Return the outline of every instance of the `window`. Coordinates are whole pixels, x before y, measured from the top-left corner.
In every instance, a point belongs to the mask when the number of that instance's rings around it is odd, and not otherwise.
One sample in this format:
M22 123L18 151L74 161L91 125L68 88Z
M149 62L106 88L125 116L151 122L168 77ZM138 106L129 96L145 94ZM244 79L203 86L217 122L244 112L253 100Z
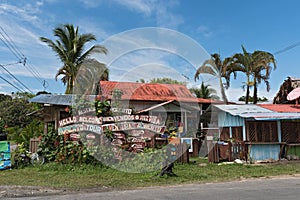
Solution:
M247 140L251 142L278 142L278 138L277 123L276 121L248 121L247 123L246 121L246 126Z

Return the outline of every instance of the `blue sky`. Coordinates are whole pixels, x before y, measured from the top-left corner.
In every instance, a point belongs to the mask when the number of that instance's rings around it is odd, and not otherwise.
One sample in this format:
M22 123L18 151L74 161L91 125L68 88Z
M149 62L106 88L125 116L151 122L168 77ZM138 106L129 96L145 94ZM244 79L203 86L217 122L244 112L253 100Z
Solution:
M0 0L0 29L2 34L7 34L9 39L26 58L26 65L19 63L20 57L11 52L2 40L0 40L0 63L33 92L44 90L54 93L64 93L65 88L59 78L56 82L54 78L61 63L49 47L38 40L41 36L53 39L52 30L59 24L71 23L79 27L80 33L92 33L96 35L97 41L86 46L89 47L94 44L105 44L115 35L126 35L130 31L147 27L156 27L165 28L179 35L182 34L203 47L207 54L218 53L224 58L241 52L241 44L250 52L257 50L262 50L274 53L300 41L300 14L298 10L300 3L296 0L283 1L259 0L247 1L229 0L225 1L183 0L112 0L108 1L100 0L46 0L34 1L28 0L12 1ZM198 82L193 82L193 75L196 69L206 57L198 55L201 59L194 58L192 64L179 56L177 51L166 51L158 46L154 49L135 51L113 62L109 67L111 73L110 80L123 81L135 81L137 76L131 77L133 72L145 79L154 78L159 75L151 72L160 71L160 75L172 74L172 78L189 82L188 86L197 86ZM272 100L278 90L281 83L289 76L300 77L298 70L300 50L300 45L289 50L275 55L277 62L277 69L272 72L270 81L271 90L268 94L263 83L259 89L259 96L265 96ZM230 100L235 101L240 96L245 94L241 86L244 79L243 74L238 74L238 80L232 80L230 89L226 91ZM0 67L0 76L9 81L23 90L27 90L9 75L4 69ZM18 91L2 79L0 79L0 93L7 93ZM168 44L161 44L178 50L179 46L167 40ZM188 54L192 54L193 48L180 45ZM98 57L100 61L106 62L106 57ZM206 82L214 87L215 82ZM167 67L166 74L162 73ZM187 80L183 75L190 77ZM42 85L45 79L46 84ZM182 54L187 55L182 50ZM170 73L170 69L175 71Z

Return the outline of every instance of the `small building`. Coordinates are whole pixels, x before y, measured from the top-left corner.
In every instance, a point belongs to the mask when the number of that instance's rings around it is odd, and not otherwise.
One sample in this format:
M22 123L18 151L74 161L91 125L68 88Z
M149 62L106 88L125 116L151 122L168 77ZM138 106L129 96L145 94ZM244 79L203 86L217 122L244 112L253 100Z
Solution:
M297 145L300 145L300 119L300 106L299 108L292 105L282 105L266 104L256 105L249 104L245 105L213 105L213 112L217 120L217 128L207 136L221 145L219 146L238 144L234 150L234 145L226 149L227 155L226 159L231 159L238 158L258 161L259 160L268 160L266 159L279 160L287 156L289 152L298 153ZM292 151L291 148L295 148Z
M182 131L180 137L195 137L199 123L199 117L202 110L202 106L206 107L211 101L195 98L185 85L177 84L166 84L144 83L126 82L104 81L100 81L100 94L102 98L109 101L113 104L115 100L112 95L114 91L121 91L122 94L118 100L119 107L131 109L135 114L149 114L161 117L167 127L173 126L178 128L180 125ZM44 121L45 125L44 133L48 133L48 124L54 124L56 130L57 129L59 121L69 116L69 111L72 106L74 106L74 95L60 94L42 94L30 99L31 102L42 104L43 106L41 110L34 113L37 116ZM95 99L97 96L90 95L91 100Z

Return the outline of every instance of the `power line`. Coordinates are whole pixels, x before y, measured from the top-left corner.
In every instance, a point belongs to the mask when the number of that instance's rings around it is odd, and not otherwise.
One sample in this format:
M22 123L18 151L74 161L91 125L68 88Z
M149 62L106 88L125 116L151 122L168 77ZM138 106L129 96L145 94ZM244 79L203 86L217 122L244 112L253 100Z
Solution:
M300 45L300 42L298 42L289 46L274 53L274 55L278 54L283 53L298 46Z
M25 92L26 91L22 90L7 80L0 75L0 78L16 89L21 92Z
M28 87L24 84L15 76L7 70L4 66L0 64L0 68L1 67L12 77L16 80L25 88L30 92L33 93Z
M24 59L25 59L25 57L21 51L19 50L18 49L18 48L14 42L5 31L2 27L1 25L0 28L0 33L2 36L4 40L1 39L10 50L19 60L20 61ZM7 41L4 41L5 40Z
M46 88L46 81L42 79L40 74L33 66L29 65L27 59L21 51L20 51L15 43L9 36L5 31L1 25L0 27L0 34L2 37L2 38L0 37L0 39L5 45L19 61L18 63L22 63L25 68L43 85L44 89ZM21 83L24 87L28 89L23 83ZM12 76L11 73L7 72ZM14 78L17 80L15 76ZM20 82L19 79L18 82ZM5 70L7 71L6 68Z
M26 58L25 63L23 63L23 66L37 79L42 85L44 81L41 77L40 73L36 70L35 69L34 67L28 64L27 60Z

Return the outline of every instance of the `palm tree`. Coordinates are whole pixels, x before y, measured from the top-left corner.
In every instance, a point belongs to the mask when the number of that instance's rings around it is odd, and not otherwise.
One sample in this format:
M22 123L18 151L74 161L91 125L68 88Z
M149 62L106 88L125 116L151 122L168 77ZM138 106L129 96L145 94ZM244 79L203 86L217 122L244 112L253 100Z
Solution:
M253 85L254 89L253 94L253 103L256 104L258 99L257 90L257 86L263 81L266 85L268 93L270 89L269 79L272 68L271 64L273 64L275 70L276 68L276 63L275 59L273 55L267 52L261 51L255 51L253 54L254 60L256 60L253 71ZM264 74L262 73L265 72Z
M253 103L256 104L257 102L257 86L263 81L266 83L268 92L270 88L268 80L270 75L271 69L270 63L274 65L275 70L276 66L275 60L273 55L267 52L263 51L255 51L252 53L247 52L243 45L242 46L243 53L238 53L232 56L234 65L234 70L236 71L240 71L244 73L245 73L247 79L245 83L246 85L246 92L245 103L247 104L249 103L250 91L250 87L254 87ZM265 72L264 74L262 73Z
M107 53L107 49L100 45L95 45L90 48L84 52L84 47L87 42L95 41L96 39L95 35L89 33L87 34L79 34L78 27L75 28L72 24L68 24L58 26L53 30L54 36L58 37L58 39L54 41L44 37L40 37L41 41L46 43L57 55L60 59L63 65L58 71L55 77L57 81L57 76L64 75L61 79L65 86L67 84L66 92L64 93L68 94L73 93L74 82L79 68L82 62L86 59L93 53Z
M216 90L212 88L210 88L210 84L206 85L202 82L200 88L192 88L190 89L191 93L196 94L194 95L198 98L210 99L219 100L219 97L215 94L217 94Z
M242 47L243 53L238 53L233 55L233 61L236 65L236 71L240 71L244 73L245 74L247 79L245 83L246 87L246 93L245 102L247 105L249 101L250 89L250 88L253 84L253 82L251 82L252 64L252 57L250 53L248 53L244 47L243 45Z
M222 61L219 54L216 53L211 55L211 59L204 61L204 62L197 70L194 77L195 81L198 79L200 74L209 74L215 76L219 79L219 83L221 92L222 98L225 103L229 103L227 97L225 93L224 87L227 89L230 85L230 75L232 72L236 78L236 73L233 69L233 67L229 67L232 65L232 58L230 57L226 58ZM224 85L222 79L223 78L225 78L226 83Z

